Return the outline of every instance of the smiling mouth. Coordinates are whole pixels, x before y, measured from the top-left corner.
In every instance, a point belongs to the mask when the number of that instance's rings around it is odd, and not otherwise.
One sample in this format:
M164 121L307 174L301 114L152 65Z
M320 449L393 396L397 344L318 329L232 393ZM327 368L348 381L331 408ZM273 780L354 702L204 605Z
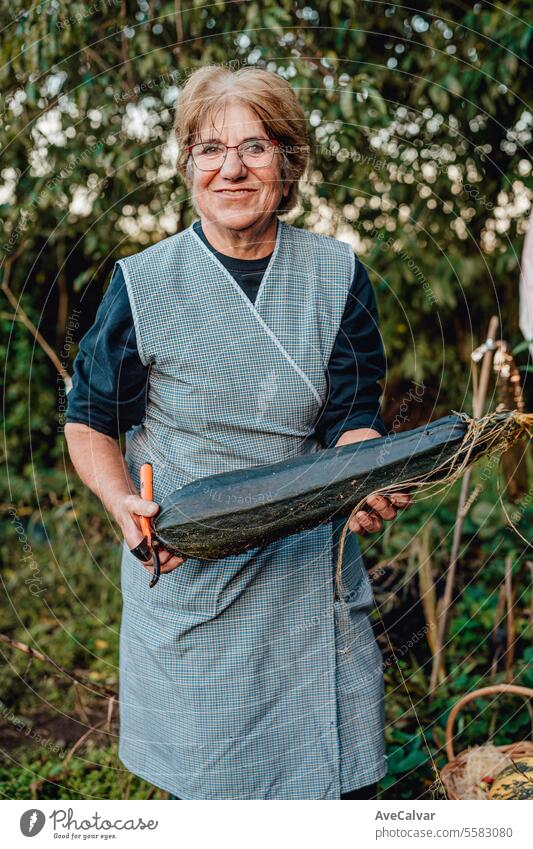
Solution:
M242 195L254 192L254 189L243 189L235 190L225 189L223 190L216 190L217 193L228 195Z

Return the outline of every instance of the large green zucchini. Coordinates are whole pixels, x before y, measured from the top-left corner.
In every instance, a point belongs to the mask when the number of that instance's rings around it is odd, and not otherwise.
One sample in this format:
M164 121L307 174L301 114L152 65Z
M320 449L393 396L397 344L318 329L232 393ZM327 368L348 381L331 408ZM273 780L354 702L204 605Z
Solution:
M463 415L451 415L410 431L340 447L315 452L280 462L227 472L203 478L186 485L164 499L153 523L155 535L166 549L178 556L214 560L272 542L276 539L314 527L333 518L348 517L356 505L377 490L415 489L419 481L428 482L445 479L463 460L469 464L481 455L501 447L502 437L513 440L525 428L516 421L513 413L499 413L474 421ZM473 431L468 424L476 424L474 439L464 438Z

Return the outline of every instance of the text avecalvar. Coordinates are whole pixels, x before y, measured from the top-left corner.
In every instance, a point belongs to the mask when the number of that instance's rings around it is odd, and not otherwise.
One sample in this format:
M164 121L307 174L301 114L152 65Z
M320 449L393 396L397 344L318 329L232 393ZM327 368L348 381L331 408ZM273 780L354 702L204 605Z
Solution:
M378 811L375 816L375 820L408 820L406 821L415 820L419 821L422 820L433 820L436 812L426 812L413 810L411 811L396 811L392 812Z

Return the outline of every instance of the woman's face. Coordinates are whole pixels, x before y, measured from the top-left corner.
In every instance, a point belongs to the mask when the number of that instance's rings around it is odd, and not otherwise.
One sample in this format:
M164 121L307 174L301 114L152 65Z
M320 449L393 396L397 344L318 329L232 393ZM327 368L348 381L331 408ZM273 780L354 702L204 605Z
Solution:
M272 218L283 195L287 195L290 186L282 186L280 152L276 147L270 166L253 169L244 165L235 149L228 150L225 161L219 171L202 171L194 165L192 191L194 203L202 219L221 227L236 230L245 229L261 221L267 221ZM237 145L250 138L268 138L267 133L262 123L250 107L237 100L230 100L212 119L205 122L196 141L220 141L229 146Z

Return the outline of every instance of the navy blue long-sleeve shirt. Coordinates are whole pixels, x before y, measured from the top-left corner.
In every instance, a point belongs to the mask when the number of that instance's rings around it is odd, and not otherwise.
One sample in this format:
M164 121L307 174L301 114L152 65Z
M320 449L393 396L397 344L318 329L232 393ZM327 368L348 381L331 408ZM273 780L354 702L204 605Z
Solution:
M100 432L115 438L143 421L147 402L149 367L142 363L139 356L131 308L122 272L118 264L97 311L94 324L80 341L79 350L73 365L73 386L68 394L66 421L83 423ZM323 447L333 447L342 433L348 430L366 427L373 428L385 436L386 430L380 414L379 398L381 391L378 381L385 376L385 359L377 322L378 318L375 296L364 266L356 256L354 276L343 316L326 371L328 388L326 402L315 425L315 433ZM232 275L253 303L271 255L259 259L245 260L229 257L215 250L203 233L199 220L193 226L198 235Z

